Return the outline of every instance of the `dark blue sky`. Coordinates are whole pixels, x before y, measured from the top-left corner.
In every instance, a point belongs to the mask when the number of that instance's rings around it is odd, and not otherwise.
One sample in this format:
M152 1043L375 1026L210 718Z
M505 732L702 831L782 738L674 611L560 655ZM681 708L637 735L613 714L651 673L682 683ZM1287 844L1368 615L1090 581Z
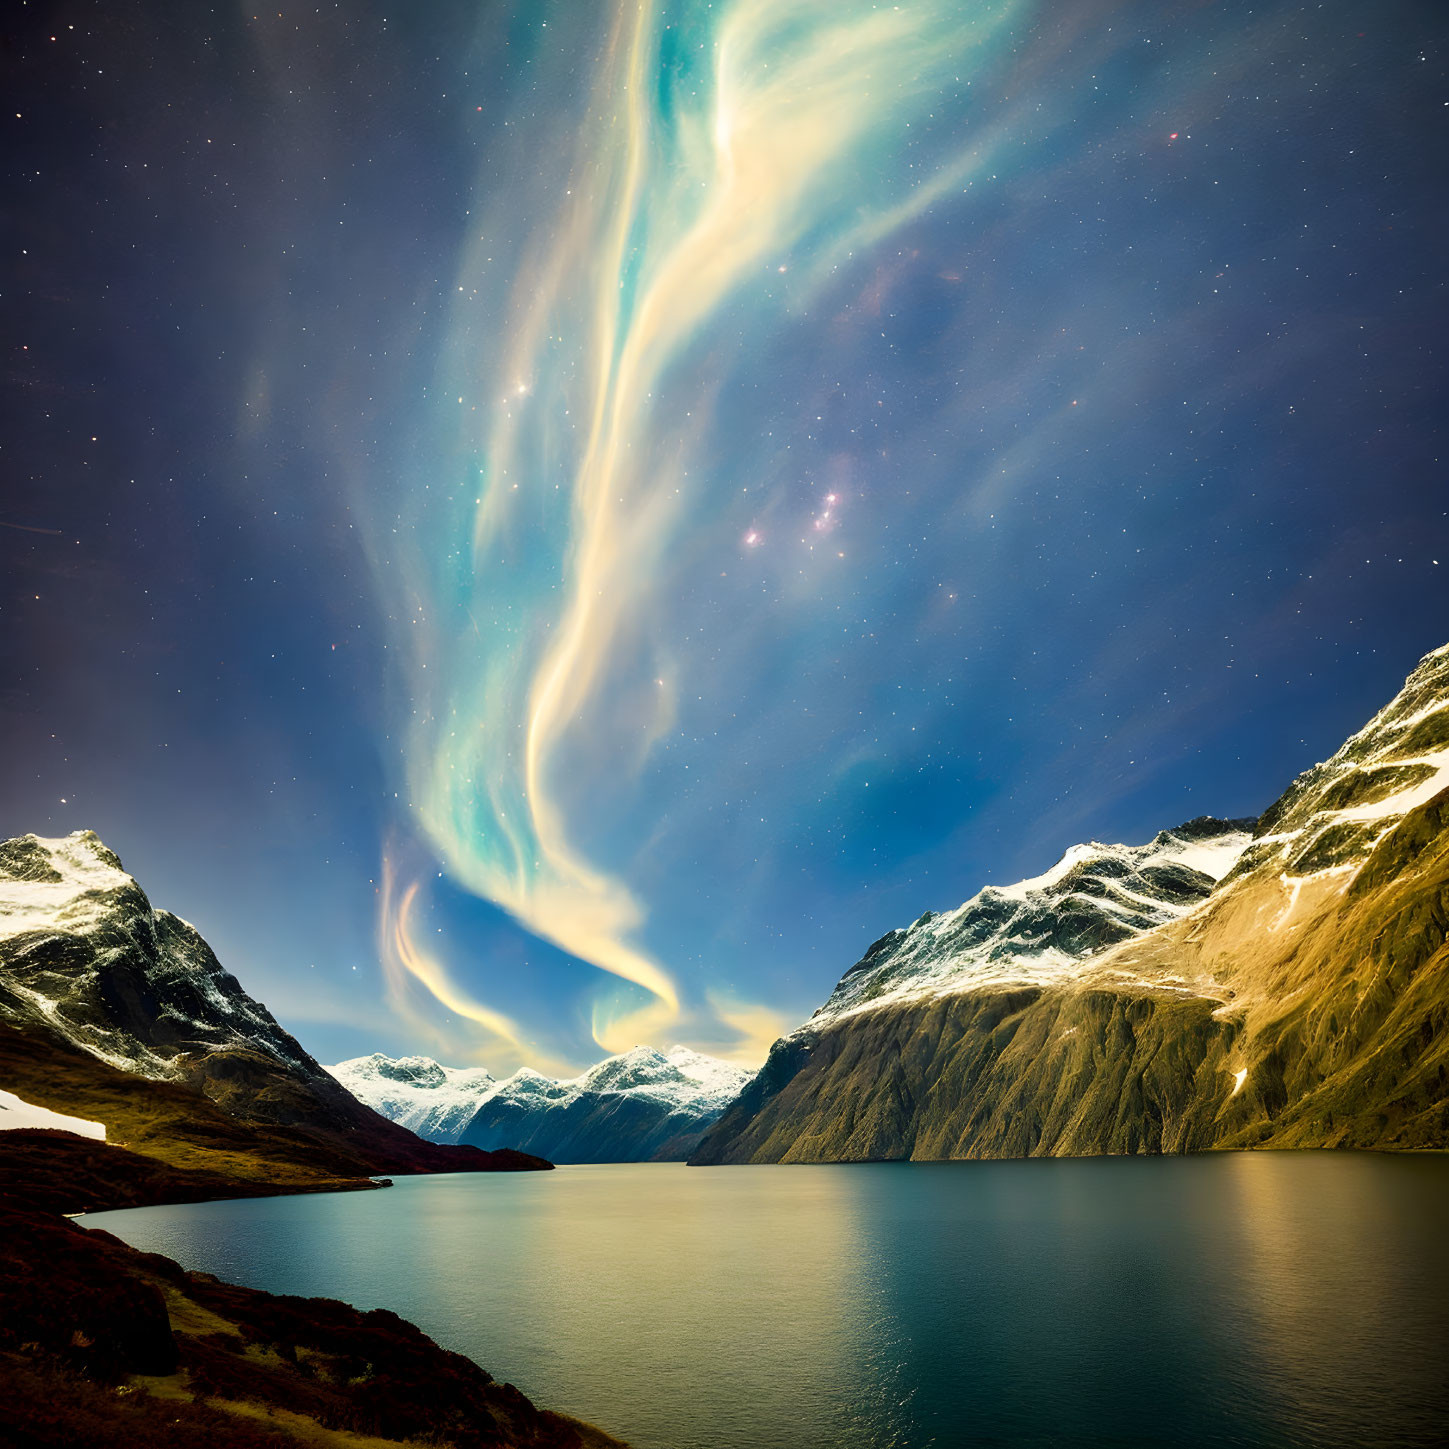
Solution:
M376 1048L513 1064L583 1063L635 1035L742 1053L805 1016L884 929L1044 868L1078 839L1139 841L1194 814L1252 815L1386 701L1421 654L1449 639L1449 495L1443 462L1448 19L1440 4L756 4L344 6L270 13L164 4L12 7L5 36L5 474L0 504L3 832L98 830L160 903L193 920L248 987L325 1060Z

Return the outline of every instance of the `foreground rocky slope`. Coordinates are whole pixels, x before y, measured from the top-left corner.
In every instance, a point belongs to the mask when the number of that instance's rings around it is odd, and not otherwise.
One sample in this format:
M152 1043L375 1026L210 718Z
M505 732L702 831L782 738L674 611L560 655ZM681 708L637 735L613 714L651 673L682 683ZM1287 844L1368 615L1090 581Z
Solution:
M1096 880L1084 894L1101 905L1103 867L1123 851L1093 847L1015 893L1039 907L1025 931L1004 920L992 928L983 964L974 938L961 945L954 971L927 948L1002 911L984 891L943 928L929 918L874 945L813 1020L775 1046L766 1065L690 1158L695 1163L934 1158L1318 1146L1449 1147L1449 650L1448 646L1425 657L1396 698L1328 761L1301 775L1259 821L1217 883L1168 919L1092 943L1071 924L1084 906L1076 889L1060 890L1080 865ZM895 969L925 959L925 971Z
M547 1167L539 1158L428 1143L355 1100L223 969L196 930L167 912L155 910L140 887L93 833L51 840L31 836L0 842L0 1085L26 1105L93 1123L109 1140L188 1172L288 1189L355 1184L377 1174Z
M663 1052L641 1046L600 1062L578 1078L558 1080L526 1068L499 1082L483 1069L446 1068L426 1057L392 1059L377 1053L328 1068L360 1101L427 1138L495 1149L508 1144L561 1163L683 1160L751 1078L750 1071L677 1045Z
M468 1449L606 1449L617 1442L590 1427L545 1411L462 1356L445 1351L406 1321L385 1310L362 1313L332 1300L279 1297L186 1272L168 1258L136 1251L105 1232L81 1229L48 1210L49 1188L22 1167L7 1175L0 1213L0 1441L19 1446L134 1446L138 1449L248 1449L429 1443Z

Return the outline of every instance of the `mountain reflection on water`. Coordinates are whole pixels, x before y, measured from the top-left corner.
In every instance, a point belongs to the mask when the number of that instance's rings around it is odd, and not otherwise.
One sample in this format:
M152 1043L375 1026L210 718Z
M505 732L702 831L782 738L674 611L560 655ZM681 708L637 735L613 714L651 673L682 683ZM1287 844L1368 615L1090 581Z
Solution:
M592 1420L641 1449L941 1449L968 1444L1440 1444L1449 1412L1449 1158L1281 1152L1179 1158L699 1169L649 1164L573 1167L552 1173L404 1179L386 1192L251 1200L99 1214L87 1219L142 1247L251 1286L393 1309L545 1404Z

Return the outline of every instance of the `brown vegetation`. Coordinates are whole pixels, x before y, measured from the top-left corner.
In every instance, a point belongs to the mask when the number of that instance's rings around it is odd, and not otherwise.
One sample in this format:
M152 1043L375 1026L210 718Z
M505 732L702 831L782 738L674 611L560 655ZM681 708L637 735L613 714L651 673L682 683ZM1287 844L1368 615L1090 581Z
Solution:
M280 1191L325 1191L375 1187L371 1179L317 1177L304 1183L279 1183L226 1175L222 1172L176 1168L161 1160L62 1131L29 1128L0 1133L0 1170L5 1192L17 1202L54 1213L73 1214L108 1209L272 1195Z
M334 1300L278 1297L184 1271L168 1258L135 1251L105 1232L87 1231L12 1197L0 1202L0 1437L7 1445L70 1449L80 1445L134 1446L138 1449L294 1448L298 1443L344 1445L424 1443L467 1449L604 1449L617 1443L598 1431L545 1411L462 1356L443 1350L412 1325L384 1310L362 1313ZM50 1191L30 1160L7 1160L7 1181L33 1202ZM101 1158L117 1149L88 1144ZM5 1134L54 1138L65 1134Z

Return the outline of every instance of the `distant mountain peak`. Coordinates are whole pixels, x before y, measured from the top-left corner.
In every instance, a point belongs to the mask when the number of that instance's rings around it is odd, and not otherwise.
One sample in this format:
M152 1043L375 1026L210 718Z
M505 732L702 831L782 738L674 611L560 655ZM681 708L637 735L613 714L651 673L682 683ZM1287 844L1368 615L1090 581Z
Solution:
M572 1079L555 1079L525 1065L508 1078L495 1080L481 1069L453 1069L422 1058L390 1059L378 1053L340 1063L328 1069L358 1099L423 1136L437 1141L485 1143L494 1139L548 1144L554 1160L629 1160L649 1155L677 1139L696 1139L754 1075L751 1071L677 1044L665 1052L642 1044L607 1058ZM675 1153L683 1157L688 1142Z
M378 1051L325 1069L362 1102L419 1135L439 1141L456 1141L482 1096L498 1084L486 1067L449 1068L426 1056L390 1057Z

